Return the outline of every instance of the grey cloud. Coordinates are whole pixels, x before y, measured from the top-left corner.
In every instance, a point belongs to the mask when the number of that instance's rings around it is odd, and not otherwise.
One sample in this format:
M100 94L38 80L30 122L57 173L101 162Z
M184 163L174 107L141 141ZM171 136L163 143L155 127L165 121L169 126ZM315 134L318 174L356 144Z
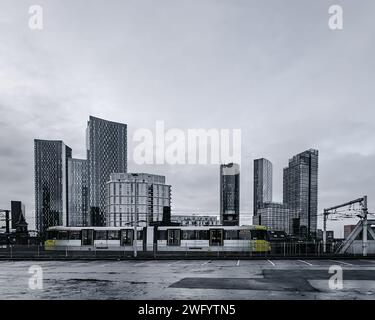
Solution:
M29 212L33 211L33 138L61 139L73 149L74 156L85 157L85 127L89 114L129 124L129 169L166 174L173 187L174 211L193 211L200 210L214 212L218 210L218 166L136 166L132 161L132 133L138 128L154 128L156 120L163 120L169 128L242 128L241 202L242 212L252 212L252 159L264 156L274 163L274 199L282 201L282 169L292 155L311 147L320 149L319 209L367 193L371 209L374 203L372 163L375 153L373 104L375 93L373 89L375 65L374 59L375 3L369 0L359 2L340 1L344 8L344 30L336 33L328 29L328 1L250 1L246 0L226 1L205 0L201 1L108 1L68 0L63 2L39 1L45 12L45 30L33 33L27 27L29 1L4 0L0 6L0 12L7 12L0 19L0 140L0 207L7 207L11 199L25 200Z

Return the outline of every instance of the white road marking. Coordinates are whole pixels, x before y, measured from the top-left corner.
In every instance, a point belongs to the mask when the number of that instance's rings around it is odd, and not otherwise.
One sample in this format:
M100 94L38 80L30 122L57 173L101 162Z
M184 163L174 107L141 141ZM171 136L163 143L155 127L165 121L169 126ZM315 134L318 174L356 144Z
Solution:
M275 264L270 260L266 260L273 266L275 266Z
M152 262L152 260L148 261L146 261L133 265L136 267L141 266L150 262Z
M375 285L375 281L374 280L370 280L366 279L368 280L343 280L343 292L351 292L355 291L363 293L361 294L368 293L372 293L374 289ZM307 280L310 284L313 287L318 290L322 292L337 292L337 289L333 289L329 287L329 281L325 280Z
M308 266L312 266L314 265L306 261L302 260L297 260L300 262L307 264Z
M182 262L182 260L180 260L175 262L174 262L167 265L169 267L177 264Z
M359 261L366 262L375 263L375 260L361 260Z
M240 264L240 260L238 260L236 264L236 266L239 266Z
M207 261L201 264L202 265L206 265L212 261L210 260Z
M350 266L354 266L354 265L349 263L337 260L328 260L330 261L339 263Z
M111 263L105 263L100 266L102 267L108 267L106 266L111 265Z

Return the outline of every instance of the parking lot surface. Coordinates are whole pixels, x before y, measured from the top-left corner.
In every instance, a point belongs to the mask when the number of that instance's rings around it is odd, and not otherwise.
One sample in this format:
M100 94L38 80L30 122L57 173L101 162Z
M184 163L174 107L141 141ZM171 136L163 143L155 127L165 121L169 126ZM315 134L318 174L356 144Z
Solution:
M94 261L0 261L0 299L174 299L321 299L375 299L375 260L303 260L210 260L160 260ZM42 269L42 288L30 288L30 280L33 275L30 270L31 266Z

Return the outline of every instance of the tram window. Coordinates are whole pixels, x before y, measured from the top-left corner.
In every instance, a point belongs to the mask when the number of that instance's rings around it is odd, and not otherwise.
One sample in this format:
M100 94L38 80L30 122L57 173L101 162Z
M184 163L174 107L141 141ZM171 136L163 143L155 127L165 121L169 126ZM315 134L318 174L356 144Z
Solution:
M95 233L95 240L107 240L107 231L105 230L96 230Z
M252 230L251 233L251 239L254 240L266 240L266 234L265 230Z
M59 231L58 234L58 239L61 240L68 240L68 231Z
M223 244L223 229L211 229L210 232L210 245L215 246L222 246Z
M242 240L249 240L251 239L251 235L250 230L240 230L239 233L239 239Z
M179 246L180 244L180 230L178 229L169 229L168 232L168 245L171 246Z
M130 229L125 229L127 230L121 230L121 245L123 246L128 245L132 245L133 241L133 239L134 231Z
M137 240L143 240L143 230L139 230L141 231L137 231Z
M158 230L158 240L167 240L167 231L165 230Z
M47 234L47 238L50 240L57 240L58 234L58 232L56 231L48 231Z
M115 230L112 230L108 231L108 240L119 240L119 231Z
M224 233L224 239L227 240L238 240L239 238L239 231L237 230L225 230Z
M195 240L196 236L195 238L195 231L193 230L183 230L182 233L182 239L185 240Z
M85 229L83 230L82 231L82 245L93 245L93 234L94 230L90 229Z
M81 239L81 235L79 230L75 230L73 231L69 231L69 240L79 240Z
M196 232L196 239L199 240L209 240L209 235L208 230L199 230L197 231Z

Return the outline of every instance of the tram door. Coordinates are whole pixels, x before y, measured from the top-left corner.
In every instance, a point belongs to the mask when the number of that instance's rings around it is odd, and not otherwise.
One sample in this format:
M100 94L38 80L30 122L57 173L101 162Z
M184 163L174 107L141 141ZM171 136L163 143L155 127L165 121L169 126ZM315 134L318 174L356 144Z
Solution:
M92 246L94 243L94 230L92 229L83 229L82 232L82 236L81 243L84 247L85 245Z
M120 240L121 246L130 246L133 244L134 238L134 230L128 229L125 229L121 230L121 236Z
M168 246L180 246L181 234L180 229L168 229Z
M223 229L210 229L210 246L223 246Z

